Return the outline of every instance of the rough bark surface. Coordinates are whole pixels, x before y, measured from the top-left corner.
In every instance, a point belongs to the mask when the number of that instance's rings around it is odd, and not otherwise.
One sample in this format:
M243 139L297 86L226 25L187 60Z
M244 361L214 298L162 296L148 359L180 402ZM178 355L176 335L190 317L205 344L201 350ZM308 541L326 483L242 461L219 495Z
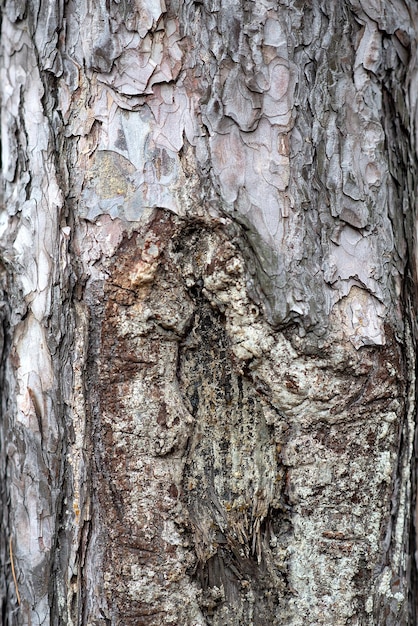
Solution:
M2 0L2 202L0 229L2 290L1 557L2 624L9 625L218 625L415 625L414 503L415 361L416 328L415 193L417 177L418 10L413 0L277 1L105 0Z

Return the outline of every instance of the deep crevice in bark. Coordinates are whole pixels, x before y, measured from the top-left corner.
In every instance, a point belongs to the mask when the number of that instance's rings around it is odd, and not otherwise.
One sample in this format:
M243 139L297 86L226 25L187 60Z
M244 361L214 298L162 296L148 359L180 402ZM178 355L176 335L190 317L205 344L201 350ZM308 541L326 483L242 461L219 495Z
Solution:
M179 382L182 392L190 406L196 421L191 436L183 480L183 498L190 517L191 532L199 562L194 577L203 588L202 609L208 624L242 624L252 619L255 625L273 624L280 606L282 611L286 603L285 581L286 567L285 559L274 559L271 548L279 543L283 548L288 521L285 510L283 488L284 472L277 457L273 428L266 425L259 396L251 382L236 372L229 351L222 315L201 297L196 303L195 323L191 332L192 346L187 348L187 338L180 352ZM267 481L276 482L272 490Z
M11 526L9 516L10 496L9 492L10 480L8 476L8 454L7 450L8 442L8 390L6 373L7 359L12 343L10 329L7 318L3 318L1 333L2 350L0 368L0 383L2 391L1 398L1 436L0 441L1 463L0 499L1 505L1 541L0 545L1 553L2 574L0 580L2 624L6 626L11 626L16 623L13 617L18 607L16 593L12 576L11 560L15 546L15 535ZM4 302L3 315L8 307ZM12 546L12 554L10 554L10 541Z

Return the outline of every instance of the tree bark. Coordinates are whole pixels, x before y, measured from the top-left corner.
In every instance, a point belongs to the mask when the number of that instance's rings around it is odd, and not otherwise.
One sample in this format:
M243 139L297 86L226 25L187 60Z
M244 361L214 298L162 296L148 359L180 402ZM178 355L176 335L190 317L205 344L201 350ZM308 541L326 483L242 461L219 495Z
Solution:
M265 0L261 1L2 0L2 210L0 220L2 294L1 549L2 623L6 625L190 625L416 625L415 507L416 345L416 242L418 10L413 0Z

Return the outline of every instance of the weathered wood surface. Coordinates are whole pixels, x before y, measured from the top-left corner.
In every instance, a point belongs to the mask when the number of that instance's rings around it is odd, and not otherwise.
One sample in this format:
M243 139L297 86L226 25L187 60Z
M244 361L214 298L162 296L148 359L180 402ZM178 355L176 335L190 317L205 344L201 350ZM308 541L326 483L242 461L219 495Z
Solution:
M166 1L6 0L2 2L2 209L0 220L3 302L1 470L2 482L2 617L4 625L261 625L395 625L415 623L415 542L413 533L415 396L415 225L418 11L413 0Z

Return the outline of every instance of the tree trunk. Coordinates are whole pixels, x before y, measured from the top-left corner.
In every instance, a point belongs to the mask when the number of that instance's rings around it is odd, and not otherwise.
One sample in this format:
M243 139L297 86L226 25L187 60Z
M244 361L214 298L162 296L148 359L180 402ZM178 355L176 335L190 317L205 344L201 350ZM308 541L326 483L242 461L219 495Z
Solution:
M2 618L5 625L131 626L392 625L415 624L415 400L416 302L415 227L418 9L414 0L261 0L166 0L2 0L2 210L0 220L3 330L1 451L2 535Z

